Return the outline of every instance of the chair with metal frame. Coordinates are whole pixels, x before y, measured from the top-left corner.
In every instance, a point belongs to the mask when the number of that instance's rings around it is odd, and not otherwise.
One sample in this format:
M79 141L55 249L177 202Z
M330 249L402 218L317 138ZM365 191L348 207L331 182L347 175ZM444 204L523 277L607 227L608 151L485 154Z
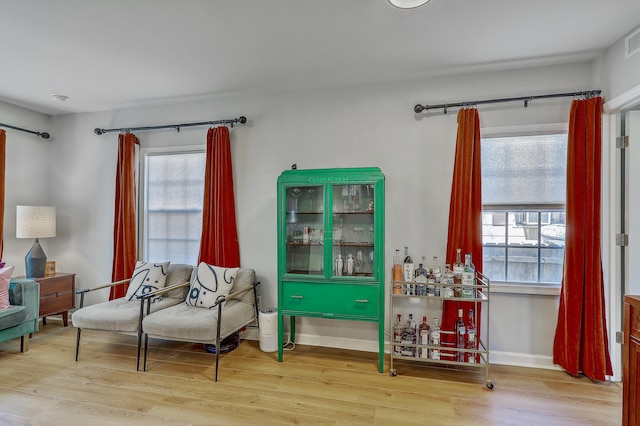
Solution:
M130 279L124 280L88 289L77 290L76 294L80 294L80 307L72 315L72 323L77 329L75 360L78 362L81 332L82 329L98 330L131 335L137 335L137 355L136 370L139 371L140 363L143 308L142 299L128 300L124 297L84 307L84 296L90 292L105 289L128 282ZM164 296L149 307L150 311L154 312L184 302L192 272L194 266L183 264L170 264L167 275ZM186 289L179 284L187 284Z
M217 298L214 306L209 309L187 305L186 303L181 303L159 311L150 312L151 305L150 300L155 296L164 294L166 290L162 289L144 296L141 305L146 301L147 306L145 315L142 321L142 331L144 335L144 354L143 371L146 371L149 337L164 340L209 344L214 343L216 348L215 373L215 381L218 381L218 372L221 343L222 339L240 330L254 321L258 322L257 287L260 283L255 280L255 271L251 269L239 268L234 284L227 296L221 295ZM188 284L182 284L188 289Z

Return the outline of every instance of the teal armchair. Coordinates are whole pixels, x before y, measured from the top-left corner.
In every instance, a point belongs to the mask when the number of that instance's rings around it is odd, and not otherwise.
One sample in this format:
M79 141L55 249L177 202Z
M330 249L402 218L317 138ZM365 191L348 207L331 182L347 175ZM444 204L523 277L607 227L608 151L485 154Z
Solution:
M39 311L40 291L39 284L32 279L12 279L9 288L9 300L11 308L0 310L0 342L6 341L19 337L21 338L21 344L20 349L22 353L28 351L29 339L30 334L39 330Z

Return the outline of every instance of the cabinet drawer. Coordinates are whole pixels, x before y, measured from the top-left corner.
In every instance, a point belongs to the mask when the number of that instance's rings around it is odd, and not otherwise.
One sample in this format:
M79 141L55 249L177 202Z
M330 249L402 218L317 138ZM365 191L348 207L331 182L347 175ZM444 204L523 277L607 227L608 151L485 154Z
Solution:
M377 318L379 314L378 303L378 290L377 286L350 284L306 283L300 283L284 282L283 287L283 310L301 312L324 318L343 317L360 317Z
M42 297L40 303L39 316L44 316L69 310L74 308L74 293L64 293L57 296L54 295L50 296Z
M39 281L40 285L40 291L41 297L58 293L70 293L74 291L74 281L72 276L67 277L63 277L49 278L48 279Z
M640 339L640 306L630 305L629 331L629 335L638 339Z

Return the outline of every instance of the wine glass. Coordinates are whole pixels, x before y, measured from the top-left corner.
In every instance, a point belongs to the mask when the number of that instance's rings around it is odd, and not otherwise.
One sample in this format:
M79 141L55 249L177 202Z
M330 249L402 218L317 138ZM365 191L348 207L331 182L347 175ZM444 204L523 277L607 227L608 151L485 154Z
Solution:
M302 190L298 187L294 187L290 189L290 195L293 199L293 206L292 210L294 211L298 211L298 199L302 193Z
M316 191L317 190L313 187L310 187L306 189L306 195L309 199L309 211L312 212L314 211L314 195Z

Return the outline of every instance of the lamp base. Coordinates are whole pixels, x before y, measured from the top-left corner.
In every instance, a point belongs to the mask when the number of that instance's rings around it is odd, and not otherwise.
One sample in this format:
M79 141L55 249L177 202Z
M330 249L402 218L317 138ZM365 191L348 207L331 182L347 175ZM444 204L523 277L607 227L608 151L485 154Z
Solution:
M39 239L36 239L34 244L25 257L25 264L26 274L27 278L40 278L44 277L45 273L47 258L39 242Z

